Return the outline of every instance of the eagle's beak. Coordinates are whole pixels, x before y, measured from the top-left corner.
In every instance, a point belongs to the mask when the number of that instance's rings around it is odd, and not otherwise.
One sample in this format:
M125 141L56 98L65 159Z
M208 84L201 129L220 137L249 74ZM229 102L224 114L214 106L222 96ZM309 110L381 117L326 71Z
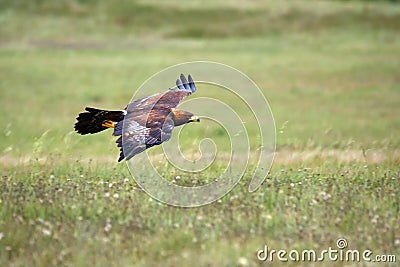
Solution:
M196 116L192 116L189 121L192 122L200 122L200 117Z

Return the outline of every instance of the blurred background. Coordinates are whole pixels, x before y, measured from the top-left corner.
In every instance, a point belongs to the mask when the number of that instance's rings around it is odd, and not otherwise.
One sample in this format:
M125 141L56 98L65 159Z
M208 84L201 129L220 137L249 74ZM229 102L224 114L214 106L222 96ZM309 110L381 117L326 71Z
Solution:
M326 249L335 245L338 237L347 237L351 248L374 249L374 253L399 254L400 232L399 202L400 122L400 6L397 1L326 1L306 0L280 1L200 0L143 1L61 0L0 1L0 265L77 266L97 265L118 266L258 266L256 251L268 244L274 249ZM269 103L275 118L278 152L267 179L256 193L247 192L249 177L247 173L240 185L216 203L197 209L174 208L154 201L133 182L125 164L117 164L118 150L110 131L90 136L80 136L73 131L76 115L88 106L110 109L124 108L141 84L152 75L169 66L194 60L215 61L229 65L245 73L259 86ZM217 166L204 173L183 176L161 160L158 169L174 182L192 185L211 182L223 168ZM192 137L204 137L204 122L185 128L183 142L192 142ZM209 134L217 145L225 144L226 132L210 129ZM248 123L244 126L252 133L257 133L256 125ZM195 96L202 96L208 87L201 86ZM195 139L187 148L188 155L197 144ZM159 92L174 85L175 76ZM221 97L233 104L235 99ZM158 155L158 147L151 152ZM342 261L331 265L342 266Z
M16 156L31 152L34 141L46 132L46 143L51 146L51 139L57 145L51 149L61 151L68 148L60 146L60 136L68 139L69 152L78 154L103 152L110 139L109 135L103 134L83 141L67 134L72 130L76 114L87 105L113 109L124 107L135 91L148 77L166 67L186 61L201 60L215 61L230 65L247 74L263 91L269 102L276 120L278 149L313 147L386 147L399 145L400 121L397 117L400 112L399 73L400 6L390 1L209 1L205 0L183 1L84 1L35 1L0 1L0 114L3 119L0 146L1 153ZM105 149L113 149L113 143Z

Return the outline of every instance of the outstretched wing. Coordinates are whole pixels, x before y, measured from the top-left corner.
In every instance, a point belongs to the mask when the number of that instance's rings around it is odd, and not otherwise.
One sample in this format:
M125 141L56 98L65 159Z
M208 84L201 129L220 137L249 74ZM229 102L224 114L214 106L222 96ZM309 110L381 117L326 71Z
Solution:
M182 73L180 77L176 82L177 87L171 88L169 91L140 99L129 104L126 108L127 113L124 119L116 124L113 135L120 136L116 142L121 151L119 161L125 158L128 160L134 156L155 145L158 145L170 139L174 126L174 122L171 117L171 109L176 107L182 99L196 91L196 87L192 78L189 74L188 81Z
M158 145L165 141L167 141L170 139L174 125L174 121L169 117L166 118L163 126L161 127L148 128L133 120L127 118L125 122L126 123L124 131L124 134L119 137L116 142L118 147L120 147L120 156L118 161L122 161L125 157L127 161L134 156L153 146Z
M188 81L182 73L179 80L178 78L176 82L176 87L170 88L169 91L143 98L134 101L127 106L126 109L128 113L136 114L140 116L144 112L148 112L153 109L166 109L170 111L171 108L175 108L179 103L183 99L196 91L196 87L191 75L188 75Z

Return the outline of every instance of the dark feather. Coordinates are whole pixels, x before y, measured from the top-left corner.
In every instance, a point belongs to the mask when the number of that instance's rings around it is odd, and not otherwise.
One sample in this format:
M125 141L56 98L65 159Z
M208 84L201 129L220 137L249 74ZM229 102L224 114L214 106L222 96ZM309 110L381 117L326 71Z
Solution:
M172 109L176 107L182 99L196 91L196 87L192 78L189 74L188 81L182 73L176 83L176 87L166 92L138 99L127 105L124 111L111 111L103 110L87 107L85 112L78 115L78 122L74 125L77 132L83 134L98 132L108 128L102 125L105 120L110 120L116 123L114 128L113 136L120 136L116 141L117 145L120 149L120 156L118 161L127 160L153 146L158 145L170 139L174 125L173 115L171 115Z
M75 124L74 128L78 133L83 135L96 133L104 130L109 127L102 126L104 121L108 120L116 122L123 120L124 116L124 112L122 110L118 111L112 111L96 109L96 108L87 107L84 109L88 112L83 112L78 115L76 124Z

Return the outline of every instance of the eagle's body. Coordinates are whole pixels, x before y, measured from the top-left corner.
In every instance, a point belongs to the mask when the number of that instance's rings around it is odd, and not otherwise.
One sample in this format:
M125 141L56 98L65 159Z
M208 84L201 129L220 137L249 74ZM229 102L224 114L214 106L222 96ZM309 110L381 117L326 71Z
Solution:
M113 136L119 136L116 142L121 151L119 161L125 158L128 160L137 154L153 146L158 145L170 139L174 127L195 121L200 121L199 117L195 117L192 113L186 111L175 109L181 100L196 91L195 85L190 75L188 76L189 80L188 82L183 74L176 82L177 87L173 88L166 92L139 99L131 103L123 110L110 111L97 109L88 107L85 109L87 112L80 113L75 124L75 130L82 135L96 133L109 128L114 128Z

